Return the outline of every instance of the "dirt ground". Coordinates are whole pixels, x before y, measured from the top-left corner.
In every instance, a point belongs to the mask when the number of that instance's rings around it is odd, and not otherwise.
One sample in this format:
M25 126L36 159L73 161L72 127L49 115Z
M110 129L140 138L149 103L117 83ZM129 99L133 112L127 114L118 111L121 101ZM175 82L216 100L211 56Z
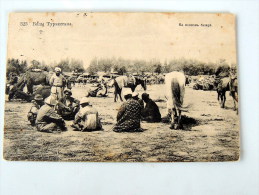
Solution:
M185 112L183 120L184 130L171 130L168 123L141 123L142 128L146 131L139 133L116 133L111 130L115 122L117 111L122 102L113 103L113 89L110 89L109 97L105 98L91 98L92 104L97 108L102 119L103 131L87 132L83 132L73 131L69 125L73 123L67 120L68 131L54 134L37 132L34 128L30 126L27 120L27 113L31 104L18 101L8 102L7 100L5 104L4 159L9 160L46 161L94 161L139 162L147 161L153 162L202 161L231 161L239 159L239 116L232 110L233 106L232 98L227 94L226 109L220 108L215 91L196 91L187 86L184 101L184 105L189 105L189 112ZM164 94L164 85L153 85L148 87L147 92L153 100L165 100L157 102L162 116L166 116L166 104ZM72 90L74 97L79 99L85 95L87 87L74 87ZM136 89L141 93L144 91L140 88Z

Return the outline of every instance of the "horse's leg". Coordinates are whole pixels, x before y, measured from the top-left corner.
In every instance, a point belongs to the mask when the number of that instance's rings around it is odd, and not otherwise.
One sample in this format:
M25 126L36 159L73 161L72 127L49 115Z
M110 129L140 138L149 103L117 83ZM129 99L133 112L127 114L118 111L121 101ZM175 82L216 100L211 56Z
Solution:
M120 100L123 101L122 96L121 98L122 89L120 89L118 95L119 93Z
M220 102L221 108L224 108L224 102L223 104L224 100L224 95L221 91L220 96Z
M179 129L183 129L183 126L181 122L181 110L178 110L178 127Z
M236 105L236 101L234 95L234 93L232 96L234 104L234 106L233 110L236 111L237 110Z
M33 84L30 82L28 82L27 85L27 91L29 94L33 94Z
M222 108L225 108L226 95L226 91L224 91L223 95L222 98L223 96Z
M114 85L114 102L118 101L117 100L118 91L116 87Z
M174 107L171 113L171 124L170 129L177 129L177 112L175 108Z

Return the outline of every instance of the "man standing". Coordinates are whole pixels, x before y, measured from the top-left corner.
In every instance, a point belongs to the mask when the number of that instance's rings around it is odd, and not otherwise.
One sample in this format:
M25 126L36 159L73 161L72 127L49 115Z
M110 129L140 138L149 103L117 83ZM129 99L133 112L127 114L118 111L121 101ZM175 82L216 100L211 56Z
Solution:
M144 109L142 111L142 119L143 121L152 122L161 122L161 115L158 107L155 102L151 99L149 98L149 94L145 93L143 93L142 96L143 101L147 104L146 105Z
M44 100L45 104L39 109L38 114L36 120L36 126L38 131L43 132L48 132L50 133L56 131L65 131L66 129L65 123L61 116L55 112L54 107L56 106L57 102L52 96L50 96Z
M79 110L79 101L76 99L72 97L72 93L70 89L65 89L64 92L64 97L59 100L58 107L58 112L62 117L63 119L68 120L74 120L76 114Z
M51 94L57 99L55 100L60 100L63 96L63 91L66 84L66 80L64 76L61 73L61 69L58 67L56 67L55 70L55 75L54 73L50 79L51 90Z
M102 126L98 115L98 111L91 105L89 100L87 97L83 97L80 101L81 108L80 109L78 113L76 114L74 122L71 126L77 130L85 131L100 130L102 129Z

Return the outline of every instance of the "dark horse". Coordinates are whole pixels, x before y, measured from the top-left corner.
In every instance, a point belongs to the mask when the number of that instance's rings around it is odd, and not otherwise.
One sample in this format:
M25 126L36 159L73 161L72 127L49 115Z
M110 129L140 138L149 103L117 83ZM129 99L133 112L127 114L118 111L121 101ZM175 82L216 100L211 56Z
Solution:
M217 84L217 88L218 100L220 102L221 108L225 108L226 95L226 91L230 91L230 95L232 96L234 103L234 110L239 110L237 109L238 95L238 84L237 79L236 77L232 78L227 77L220 79Z
M121 96L122 89L123 87L127 88L131 88L132 92L134 92L137 86L140 85L141 85L144 90L146 90L146 80L135 77L121 76L118 77L114 79L113 80L111 85L114 85L115 90L114 93L115 94L114 101L115 103L117 100L117 95L119 95L121 101L123 101L122 97Z
M27 91L29 94L33 94L33 86L36 85L49 85L49 80L51 75L47 72L43 71L41 72L37 72L27 71L27 72L20 76L19 80L18 81L17 85L21 91L25 86L27 86Z
M226 91L229 91L229 85L230 79L228 77L224 77L226 78L223 78L217 81L217 90L218 98L217 98L220 104L221 108L225 108L226 95Z

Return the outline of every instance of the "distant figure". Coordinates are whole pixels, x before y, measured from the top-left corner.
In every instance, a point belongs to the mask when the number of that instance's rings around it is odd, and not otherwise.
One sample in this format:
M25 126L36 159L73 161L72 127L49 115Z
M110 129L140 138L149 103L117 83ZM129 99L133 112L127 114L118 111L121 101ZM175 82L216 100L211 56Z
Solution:
M144 101L138 97L139 95L139 93L137 92L133 92L132 94L132 98L137 101L138 101L139 105L140 103L141 109L142 111L144 108Z
M141 111L141 107L137 100L134 100L132 97L132 93L129 89L127 92L124 92L124 97L126 100L127 101L123 103L120 108L117 115L117 122L113 128L113 131L118 132L141 132L144 130L140 127Z
M86 97L107 97L108 90L107 85L100 83L98 83L96 87L94 89L90 89L87 93Z
M161 122L161 115L159 109L157 105L153 100L149 98L149 94L145 93L143 93L142 96L143 101L147 104L146 105L144 109L142 111L142 119L143 121L152 122Z
M28 121L30 121L31 125L34 126L36 121L37 115L40 108L44 105L43 98L40 94L37 94L32 101L33 104L29 111L27 115Z
M55 70L55 75L54 73L50 79L50 82L49 82L51 86L51 93L56 99L57 100L61 100L59 99L63 98L63 91L66 84L66 82L65 78L61 73L61 69L58 67L56 67Z
M75 119L72 125L71 126L77 130L85 131L100 130L102 129L102 126L98 115L98 111L91 105L89 100L87 97L83 97L80 101L81 108L80 109L78 113L76 114Z
M45 105L44 105L39 109L38 114L36 120L36 126L38 131L43 132L47 132L51 133L57 131L65 131L66 129L65 123L61 116L55 112L54 108L58 102L51 96L49 96L49 97L45 99Z
M64 97L60 99L57 108L58 106L58 112L62 117L65 120L74 120L76 114L79 110L80 104L79 100L76 99L72 97L72 91L69 89L65 89L64 92Z

